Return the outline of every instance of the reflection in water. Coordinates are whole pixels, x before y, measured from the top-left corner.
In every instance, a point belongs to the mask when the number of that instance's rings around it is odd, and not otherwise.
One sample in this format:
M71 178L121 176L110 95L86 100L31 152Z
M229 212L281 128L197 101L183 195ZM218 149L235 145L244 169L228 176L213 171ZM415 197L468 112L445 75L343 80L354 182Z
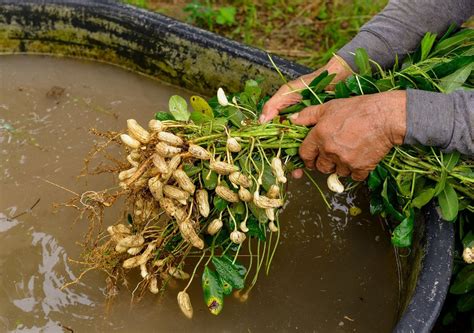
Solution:
M172 288L162 297L147 295L140 304L130 306L130 290L125 286L119 286L120 294L106 314L103 294L104 276L101 272L90 272L80 283L61 291L63 284L76 279L82 267L68 260L80 258L81 247L76 243L87 228L83 220L74 223L78 213L72 208L54 211L51 204L67 200L73 191L77 193L111 186L115 180L107 176L76 179L83 165L82 159L96 141L87 131L92 127L102 130L119 130L130 116L144 124L153 112L166 109L170 95L186 93L110 66L64 59L26 56L0 57L0 206L0 332L69 332L69 327L76 332L325 332L389 332L394 323L397 303L396 276L393 251L381 225L369 215L364 195L331 195L332 212L326 209L317 191L305 180L292 181L289 185L288 202L281 216L282 238L268 276L262 274L248 301L242 304L231 297L225 300L225 309L218 318L209 314L203 302L199 283L193 284L191 290L195 315L191 322L183 318L176 303L177 289ZM363 208L364 213L356 218L349 216L348 210L353 204ZM136 282L139 272L131 271L130 283ZM324 184L323 176L317 182Z

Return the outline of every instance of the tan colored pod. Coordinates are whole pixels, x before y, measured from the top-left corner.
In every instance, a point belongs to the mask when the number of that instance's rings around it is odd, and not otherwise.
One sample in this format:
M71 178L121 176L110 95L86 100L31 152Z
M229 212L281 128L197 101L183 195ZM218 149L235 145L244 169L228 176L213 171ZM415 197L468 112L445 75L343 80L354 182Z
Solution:
M275 209L273 208L266 208L265 211L265 213L267 217L270 221L274 221L275 219Z
M246 234L249 230L246 224L246 220L242 221L244 222L241 222L239 226L240 226L241 231L245 232Z
M176 211L177 208L172 199L166 198L162 197L164 198L159 199L159 205L168 216L172 217L175 215Z
M463 251L463 259L467 264L471 264L474 263L474 247L465 247Z
M171 266L168 270L168 274L173 277L177 279L184 280L189 279L190 275L182 270L179 269L173 266Z
M115 247L115 251L119 253L123 253L127 252L128 248L120 245L118 243Z
M222 229L223 225L223 224L222 220L218 219L214 219L208 226L207 229L207 233L210 235L214 235Z
M245 188L249 188L250 187L252 183L250 179L245 175L240 172L236 171L238 172L234 172L229 175L229 180L234 184L241 186Z
M164 142L159 142L155 147L156 152L160 155L160 156L169 158L174 156L182 152L182 148L175 147Z
M271 232L278 232L278 228L275 224L274 221L270 221L268 225L269 228Z
M253 200L253 196L251 192L247 189L241 186L238 192L238 193L240 200L244 201L245 202L250 202Z
M171 185L164 185L163 188L163 192L165 196L166 197L180 201L181 200L187 200L189 197L189 193L175 186Z
M187 241L193 246L197 248L202 250L204 247L204 242L197 234L192 224L189 219L188 219L180 223L179 224L179 229L181 234L183 238Z
M168 165L164 157L158 154L154 154L153 156L153 160L152 160L154 165L157 169L159 173L164 174L168 173L169 171Z
M190 144L188 148L188 152L195 158L203 160L209 160L211 157L211 153L204 148L198 145L192 144Z
M128 119L127 121L127 125L128 131L131 137L132 137L144 144L148 143L150 140L150 133L141 126L139 125L135 119Z
M274 157L271 162L271 165L273 173L277 180L277 182L284 183L288 182L284 172L281 159L277 157Z
M141 262L140 260L141 256L139 255L127 259L123 262L122 267L126 269L129 269L134 268L140 266Z
M134 167L138 167L139 166L139 162L134 159L134 154L132 153L128 155L127 156L126 158L127 160L130 164L131 165Z
M184 207L177 207L176 208L175 212L173 216L176 220L176 221L181 222L185 221L188 217L188 214Z
M159 132L165 129L165 127L161 121L154 119L153 119L149 121L148 125L149 129L153 132Z
M163 196L163 184L160 180L159 176L155 176L157 177L150 178L148 181L148 187L153 196L157 201L161 199Z
M131 233L130 228L123 224L116 224L118 225L109 226L107 229L107 230L111 235L116 234L122 234L126 235Z
M121 140L124 144L133 149L138 149L141 145L140 141L139 141L127 134L121 134L120 137Z
M344 192L344 188L343 184L339 181L339 177L338 177L337 173L333 173L327 178L327 182L328 188L332 191L337 193L341 193Z
M234 203L238 202L240 201L239 196L238 194L234 192L230 189L224 186L220 185L218 185L215 189L216 194L223 199L229 202Z
M195 196L198 207L199 212L202 217L208 217L210 212L209 198L207 190L203 189L201 189L197 191Z
M236 153L241 151L241 146L237 140L237 139L232 137L228 137L226 144L227 149L231 152Z
M143 245L145 240L144 240L143 236L139 235L132 235L124 238L118 242L118 245L130 248L131 247L137 247Z
M141 264L140 267L140 273L142 278L145 279L149 274L147 269L146 264Z
M127 249L127 253L133 256L137 255L138 254L142 251L143 247L144 246L141 246L137 247L132 247Z
M150 292L154 294L159 294L158 281L156 277L152 277L150 280L148 287Z
M279 207L283 206L283 200L281 199L272 199L258 193L256 190L253 196L253 201L254 203L257 207L266 209L267 208L279 208Z
M190 178L183 169L178 169L173 172L173 177L177 182L180 188L182 189L190 194L194 194L196 188L194 184Z
M190 299L189 294L184 291L182 291L178 293L177 298L178 304L182 312L188 319L192 319L193 315L193 308Z
M246 237L245 233L236 230L232 232L231 231L230 237L229 237L232 242L236 244L241 244L245 241Z
M280 195L280 189L278 185L274 184L273 184L267 192L266 196L270 198L271 199L275 199L279 197Z
M162 179L166 182L167 182L173 173L179 166L181 163L181 157L180 155L176 155L172 157L168 164L168 173L162 175Z
M239 171L238 167L232 164L226 162L220 161L211 161L210 164L210 169L218 174L223 175L228 175L232 173L233 172Z
M182 146L184 143L184 141L179 137L172 133L163 131L161 131L157 134L157 138L161 141L173 146Z
M137 167L132 167L132 168L122 171L119 173L118 177L120 181L123 181L133 176L137 170Z

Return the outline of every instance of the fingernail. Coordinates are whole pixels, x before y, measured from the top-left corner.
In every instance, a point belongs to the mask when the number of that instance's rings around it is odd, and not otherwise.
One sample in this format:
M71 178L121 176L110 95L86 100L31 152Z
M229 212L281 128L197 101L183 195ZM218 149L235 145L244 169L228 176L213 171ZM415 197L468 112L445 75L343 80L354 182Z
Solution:
M266 122L266 118L265 115L262 114L259 118L259 122L262 123Z

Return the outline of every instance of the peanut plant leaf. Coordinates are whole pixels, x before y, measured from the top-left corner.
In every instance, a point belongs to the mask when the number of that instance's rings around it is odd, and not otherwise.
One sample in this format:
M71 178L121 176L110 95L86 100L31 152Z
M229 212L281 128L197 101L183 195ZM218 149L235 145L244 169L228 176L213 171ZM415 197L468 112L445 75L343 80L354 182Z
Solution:
M174 95L170 98L169 102L169 106L170 112L176 120L181 121L188 121L190 117L190 114L188 110L188 106L186 100L182 97L178 95Z
M214 265L218 274L221 278L229 283L232 287L236 289L240 289L244 288L244 281L243 277L245 274L246 270L243 266L238 264L234 264L229 256L224 255L220 257L213 257L212 262Z
M474 289L474 265L466 265L456 276L453 283L451 285L450 289L450 293L458 295L464 294Z
M204 272L202 276L202 285L204 300L209 310L212 314L217 315L222 311L224 298L223 289L220 282L219 277L217 273L206 266L204 269Z
M361 76L365 76L366 75L371 76L372 72L369 60L369 57L366 50L362 48L357 48L355 51L355 56L354 60L357 67Z
M391 240L393 245L397 247L407 247L411 245L412 241L414 226L414 219L415 215L413 211L411 211L408 217L405 218L394 230L392 234Z
M434 196L435 192L435 188L426 188L420 192L412 201L411 206L419 209L426 205Z
M459 202L457 194L453 187L448 183L446 183L445 187L437 197L441 212L442 217L447 221L454 221L458 213L459 207Z

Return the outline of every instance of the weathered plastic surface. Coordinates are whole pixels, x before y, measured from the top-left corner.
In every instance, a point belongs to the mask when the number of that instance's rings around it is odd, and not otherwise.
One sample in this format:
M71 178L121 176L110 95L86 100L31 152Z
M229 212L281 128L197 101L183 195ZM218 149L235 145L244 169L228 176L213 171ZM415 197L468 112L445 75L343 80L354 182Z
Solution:
M272 92L281 83L266 53L166 17L112 1L88 0L0 0L0 53L35 53L86 58L111 63L207 95L221 86L234 91L239 90L246 79L261 76L266 77L265 92ZM435 208L432 204L427 210L423 221L417 221L417 243L408 259L403 279L400 319L395 328L396 333L414 332L419 333L430 332L438 316L448 289L452 266L454 237L453 225L441 220ZM310 69L273 56L275 62L285 76L292 78L307 73Z

